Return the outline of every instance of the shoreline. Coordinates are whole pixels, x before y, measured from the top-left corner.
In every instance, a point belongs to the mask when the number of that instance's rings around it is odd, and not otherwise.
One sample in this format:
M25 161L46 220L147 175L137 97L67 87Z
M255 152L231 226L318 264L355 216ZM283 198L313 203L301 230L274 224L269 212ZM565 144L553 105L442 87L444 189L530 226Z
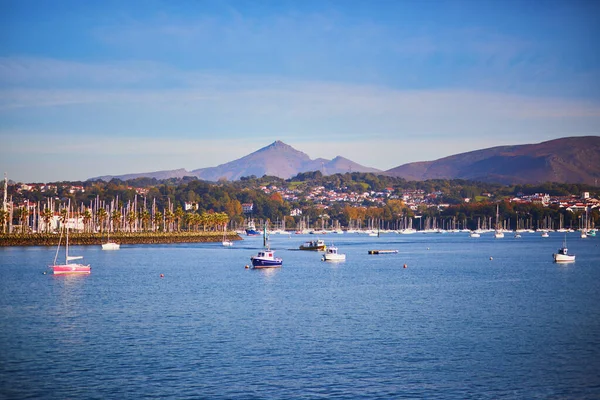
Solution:
M183 243L213 243L220 242L224 239L223 232L162 232L158 233L154 232L148 232L128 233L119 232L110 234L110 240L122 244L160 244ZM58 246L61 235L49 233L19 234L0 234L0 247L23 246ZM106 242L106 235L97 233L93 234L87 233L69 233L69 245L99 245ZM244 240L234 231L225 233L225 239L232 241ZM63 244L65 239L61 239Z

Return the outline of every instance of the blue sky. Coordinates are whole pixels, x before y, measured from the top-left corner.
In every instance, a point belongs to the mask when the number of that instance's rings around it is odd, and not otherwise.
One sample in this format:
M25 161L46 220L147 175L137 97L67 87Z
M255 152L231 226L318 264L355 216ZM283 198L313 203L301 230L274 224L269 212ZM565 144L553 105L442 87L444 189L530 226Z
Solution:
M500 145L534 143L561 137L600 134L600 52L598 48L600 1L382 1L0 1L0 169L12 179L25 182L81 180L96 176L185 168L190 170L224 164L280 139L313 158L342 156L364 165L386 170L408 162L430 160L462 152Z

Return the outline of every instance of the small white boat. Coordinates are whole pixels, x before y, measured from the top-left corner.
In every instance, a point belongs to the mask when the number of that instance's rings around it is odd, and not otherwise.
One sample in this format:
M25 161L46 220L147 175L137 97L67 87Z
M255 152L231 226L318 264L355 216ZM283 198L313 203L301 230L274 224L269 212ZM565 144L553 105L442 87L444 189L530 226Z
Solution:
M549 237L549 233L546 231L544 231L541 235L541 237L545 238Z
M233 242L227 239L226 236L226 232L224 232L223 236L222 245L225 247L229 247L233 246Z
M102 243L102 250L119 250L120 248L120 244L113 242Z
M575 260L575 255L568 254L568 250L566 244L566 236L562 246L562 247L558 249L557 253L553 253L553 258L555 262L574 262Z
M341 254L338 252L338 248L334 246L328 246L325 253L322 257L322 261L343 261L347 258L345 254Z
M107 236L107 241L106 243L102 243L102 250L119 250L121 245L113 241L110 241L110 231L108 231Z
M497 238L504 238L504 233L501 231L500 230L496 230L494 234L494 237Z
M267 250L259 251L257 255L251 257L252 265L254 269L269 268L277 268L282 266L282 259L274 257L274 252L268 248Z
M479 233L475 231L474 231L470 233L470 237L473 238L479 238L481 236L480 233Z

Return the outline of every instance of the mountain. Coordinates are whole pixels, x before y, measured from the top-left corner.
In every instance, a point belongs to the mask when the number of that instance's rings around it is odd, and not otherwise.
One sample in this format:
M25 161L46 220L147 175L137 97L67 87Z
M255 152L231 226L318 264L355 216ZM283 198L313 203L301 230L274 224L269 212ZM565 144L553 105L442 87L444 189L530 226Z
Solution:
M494 147L455 155L432 161L418 162L405 164L383 172L387 175L404 178L408 180L445 179L461 179L508 184L540 183L549 182L595 184L600 177L600 136L589 136L585 137L569 137L533 144Z
M285 179L291 178L299 173L304 172L320 170L326 175L349 172L367 172L382 173L378 169L366 167L340 156L330 160L320 158L313 160L306 154L280 141L276 141L271 144L239 159L213 167L197 169L190 171L183 169L142 173L129 174L117 176L103 176L89 179L94 181L99 179L107 181L113 178L124 180L145 177L160 179L179 178L186 176L194 176L207 181L216 181L220 179L237 180L242 177L254 175L258 177L265 175L276 176Z
M214 167L199 169L191 171L193 175L205 180L214 181L224 178L228 180L237 180L242 177L254 175L260 178L264 175L277 176L284 179L288 179L302 172L321 170L327 175L348 172L349 169L356 172L382 172L373 168L368 168L339 156L332 160L320 159L313 160L306 154L280 141L276 141L271 144L239 159Z

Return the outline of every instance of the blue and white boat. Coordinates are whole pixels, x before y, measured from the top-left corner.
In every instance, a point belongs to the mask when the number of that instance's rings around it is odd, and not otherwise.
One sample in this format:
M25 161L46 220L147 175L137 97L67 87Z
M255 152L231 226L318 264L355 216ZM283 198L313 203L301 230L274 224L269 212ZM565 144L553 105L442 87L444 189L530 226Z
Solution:
M261 235L261 232L257 231L255 226L254 221L250 221L248 224L246 229L245 230L247 235L250 236L254 236Z
M252 266L256 269L263 268L277 268L282 266L282 259L274 257L274 251L269 249L265 250L259 251L257 255L251 257Z

